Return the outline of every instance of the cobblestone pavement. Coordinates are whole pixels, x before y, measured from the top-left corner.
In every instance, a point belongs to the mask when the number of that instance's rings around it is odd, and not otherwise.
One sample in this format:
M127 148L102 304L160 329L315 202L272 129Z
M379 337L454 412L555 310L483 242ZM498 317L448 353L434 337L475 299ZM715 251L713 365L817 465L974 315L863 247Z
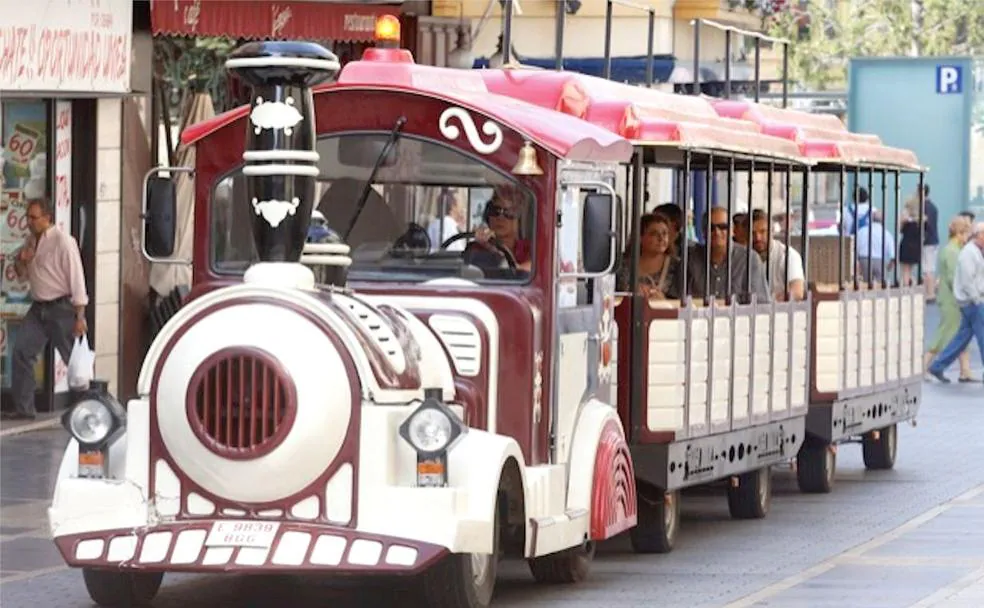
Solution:
M634 607L658 602L660 606L859 608L946 606L984 606L984 460L980 456L980 429L984 428L984 385L926 384L918 427L900 427L898 463L894 471L866 472L857 445L840 446L835 490L829 495L801 495L790 470L776 469L772 511L764 521L731 521L722 493L704 489L684 498L683 526L676 551L664 556L634 556L623 537L603 545L587 582L576 586L537 587L521 563L506 563L501 574L496 606ZM66 570L45 531L45 510L66 436L59 430L43 430L1 440L2 478L0 482L0 604L5 608L78 608L91 606L78 571ZM327 585L323 581L274 577L169 575L154 605L160 608L295 608L406 605L405 589L394 583ZM974 360L980 377L981 360Z

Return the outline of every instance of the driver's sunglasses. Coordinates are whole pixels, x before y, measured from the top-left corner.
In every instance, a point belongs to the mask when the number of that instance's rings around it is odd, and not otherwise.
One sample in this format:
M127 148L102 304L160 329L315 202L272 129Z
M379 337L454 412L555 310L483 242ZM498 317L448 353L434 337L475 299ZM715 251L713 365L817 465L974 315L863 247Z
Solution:
M503 217L510 220L513 220L517 218L517 214L514 210L496 205L490 205L487 216L490 218L497 217Z

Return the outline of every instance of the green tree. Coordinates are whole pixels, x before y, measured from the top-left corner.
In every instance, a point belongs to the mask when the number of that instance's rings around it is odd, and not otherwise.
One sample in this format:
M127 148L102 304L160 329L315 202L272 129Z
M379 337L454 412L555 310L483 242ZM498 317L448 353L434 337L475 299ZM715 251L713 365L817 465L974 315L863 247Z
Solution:
M900 56L979 55L984 53L984 3L980 0L818 0L802 0L790 3L781 10L765 17L765 26L771 35L791 40L790 51L790 79L809 89L820 90L844 86L849 58L863 56Z

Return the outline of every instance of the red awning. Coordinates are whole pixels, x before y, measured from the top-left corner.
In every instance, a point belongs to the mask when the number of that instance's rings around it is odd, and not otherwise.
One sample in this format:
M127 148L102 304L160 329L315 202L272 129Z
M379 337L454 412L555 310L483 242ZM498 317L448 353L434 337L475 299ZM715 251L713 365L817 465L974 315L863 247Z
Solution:
M220 36L234 38L351 41L372 41L376 17L384 14L398 14L401 2L379 3L333 2L310 0L275 1L271 0L152 0L152 28L154 35L177 36Z

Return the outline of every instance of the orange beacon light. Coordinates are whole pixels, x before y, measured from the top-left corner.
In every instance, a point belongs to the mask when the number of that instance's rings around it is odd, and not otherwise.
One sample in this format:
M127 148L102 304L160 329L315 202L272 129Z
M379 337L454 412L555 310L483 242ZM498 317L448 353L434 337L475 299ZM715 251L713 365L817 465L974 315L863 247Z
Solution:
M383 48L394 48L399 46L401 35L401 27L398 18L392 15L386 14L379 17L376 21L374 35L376 46Z

